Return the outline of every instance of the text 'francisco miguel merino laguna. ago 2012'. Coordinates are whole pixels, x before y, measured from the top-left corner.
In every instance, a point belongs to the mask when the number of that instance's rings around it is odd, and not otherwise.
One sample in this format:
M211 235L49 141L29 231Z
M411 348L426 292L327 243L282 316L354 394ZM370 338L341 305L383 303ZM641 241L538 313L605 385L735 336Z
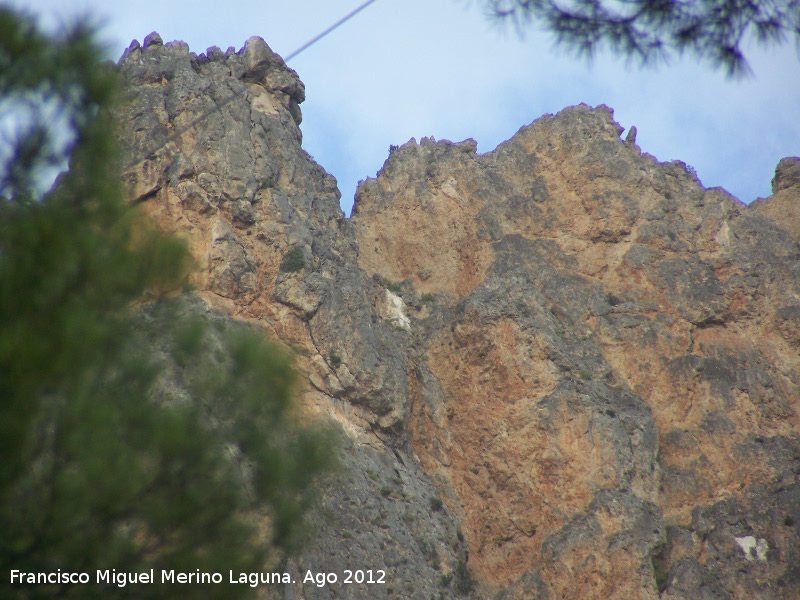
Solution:
M155 569L143 572L118 572L114 570L97 570L93 582L89 573L81 572L68 572L60 570L52 572L25 572L17 570L10 570L11 584L51 585L56 584L85 584L114 585L121 587L131 584L151 584L155 582ZM303 584L312 584L318 587L337 583L346 584L385 584L385 570L344 570L342 574L317 572L307 570L303 578ZM223 574L216 572L176 572L172 570L160 570L160 584L220 584L224 582ZM226 584L246 584L253 588L263 584L290 584L295 582L290 573L269 573L235 573L230 570Z

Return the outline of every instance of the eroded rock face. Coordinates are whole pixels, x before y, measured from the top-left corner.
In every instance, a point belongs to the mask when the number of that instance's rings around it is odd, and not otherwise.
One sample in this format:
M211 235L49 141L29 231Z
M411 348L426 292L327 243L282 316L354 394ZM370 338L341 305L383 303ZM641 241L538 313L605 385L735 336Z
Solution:
M793 236L795 240L800 241L800 157L788 157L781 160L776 168L775 175L772 181L772 187L773 195L766 199L759 199L752 203L749 208L773 219L782 227Z
M719 189L705 189L682 162L660 163L639 149L630 133L624 143L610 108L580 106L542 117L488 154L476 154L476 142L412 141L392 151L379 175L359 185L353 219L347 220L339 209L337 183L302 150L298 123L305 90L294 72L257 37L238 52L213 48L198 57L183 44L149 37L143 48L134 42L119 63L135 96L122 114L131 198L187 239L200 268L196 284L206 302L236 317L250 319L298 352L298 365L308 379L303 404L338 421L349 438L345 474L323 493L317 540L289 567L294 570L386 569L388 586L346 588L352 598L451 598L470 588L461 560L477 579L476 597L504 599L793 598L800 594L800 483L800 247L790 231ZM797 189L794 162L780 165L773 199ZM281 593L294 598L333 598L331 587L295 585ZM290 247L303 256L299 269L285 267Z
M419 322L428 360L409 373L412 408L410 436L425 469L442 481L471 546L471 563L487 590L505 597L612 598L657 598L660 591L680 598L677 585L696 594L699 588L676 575L690 557L701 580L723 580L737 569L764 569L736 551L735 538L749 531L778 544L788 512L756 527L752 489L770 485L788 470L796 489L797 455L777 466L763 441L800 451L797 408L800 396L796 325L800 248L786 234L720 189L705 190L681 162L662 164L619 137L622 131L607 107L578 106L538 120L489 154L475 155L473 144L413 140L392 153L377 177L360 185L353 219L360 248L359 265L429 295L442 317ZM707 563L707 543L693 517L735 498L738 513L725 534L725 556ZM790 574L797 557L789 550L774 553L774 578ZM722 585L734 597L746 597L756 580L743 577L741 589ZM690 531L692 543L676 544L670 531ZM778 190L790 187L788 175L779 177ZM765 597L788 597L785 587Z
M403 327L384 314L387 290L357 266L357 246L349 223L341 212L336 182L301 147L299 102L305 97L301 81L260 38L251 38L240 51L212 49L196 56L181 42L162 44L156 33L142 47L134 41L118 64L131 90L131 102L123 108L121 138L126 151L124 175L133 201L155 216L164 227L186 237L198 266L195 285L205 302L233 316L253 321L297 353L297 365L307 382L302 398L305 409L338 421L348 438L344 472L323 491L319 511L313 518L315 542L287 566L297 583L285 589L273 586L261 592L292 598L331 599L331 588L303 581L306 571L343 573L344 568L386 572L385 585L352 585L347 588L352 598L384 598L391 594L427 600L441 590L442 574L451 574L468 553L455 516L444 507L431 510L439 491L396 435L407 420L406 344L398 340ZM298 249L293 267L280 268L290 248Z

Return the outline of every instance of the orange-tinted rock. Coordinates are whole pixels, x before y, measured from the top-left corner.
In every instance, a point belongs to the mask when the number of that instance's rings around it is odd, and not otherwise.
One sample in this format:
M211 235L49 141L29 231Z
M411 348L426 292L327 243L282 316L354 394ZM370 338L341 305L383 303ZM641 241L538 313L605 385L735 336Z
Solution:
M301 150L297 106L305 92L295 74L262 42L253 39L238 55L213 49L199 58L179 44L132 46L120 66L139 95L126 112L131 196L168 228L186 236L199 265L196 285L209 303L255 322L298 352L298 365L307 377L306 403L338 420L350 439L348 482L325 493L325 507L336 519L319 523L319 541L304 554L303 561L341 570L344 550L397 579L392 591L348 588L354 598L454 596L470 587L457 563L466 558L481 597L503 599L795 598L800 592L798 542L800 520L800 249L792 231L719 189L705 189L683 162L660 163L627 140L608 107L577 106L537 119L491 153L477 155L475 142L412 141L394 150L377 176L359 185L353 219L343 219L335 182ZM796 193L796 163L783 161L777 172L774 196L762 206ZM298 587L296 597L330 598L328 588ZM292 247L303 257L300 269L282 263ZM439 510L432 481L447 507Z
M656 571L651 562L667 541L669 527L692 527L692 513L731 497L741 498L799 465L751 459L760 439L774 439L798 449L800 363L797 351L798 247L765 221L747 217L746 206L720 189L705 190L683 163L662 164L619 139L621 130L608 109L579 106L540 119L488 154L475 156L469 143L409 143L393 153L376 178L360 184L353 219L361 248L359 266L388 278L409 279L420 292L436 293L452 313L436 324L421 324L428 343L425 363L411 372L411 440L426 469L442 481L471 546L471 565L488 592L520 598L541 587L559 598L656 598L668 571L681 557L668 557ZM704 578L716 572L700 562ZM610 497L627 508L610 508Z

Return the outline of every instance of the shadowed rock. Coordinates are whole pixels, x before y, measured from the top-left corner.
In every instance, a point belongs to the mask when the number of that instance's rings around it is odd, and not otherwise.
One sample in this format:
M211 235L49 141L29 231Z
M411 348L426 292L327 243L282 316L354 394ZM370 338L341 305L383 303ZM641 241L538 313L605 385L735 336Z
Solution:
M351 598L455 598L477 583L475 597L558 599L752 598L789 599L800 593L797 502L800 432L800 251L796 231L764 207L798 197L797 158L780 161L771 198L749 208L720 188L706 189L684 162L660 163L636 147L633 129L624 143L610 107L575 106L537 120L489 153L477 154L474 139L458 143L426 137L395 147L379 172L359 185L352 220L341 213L336 182L301 149L299 104L305 98L302 82L261 39L252 37L242 50L195 55L181 42L132 44L119 63L135 98L121 112L130 198L188 239L199 267L195 284L206 302L236 317L250 319L298 353L298 366L305 375L304 407L338 421L347 437L346 475L323 493L316 540L289 566L299 583L303 570L385 569L389 585L345 588ZM297 584L284 597L333 598L331 588ZM299 268L280 267L291 248Z

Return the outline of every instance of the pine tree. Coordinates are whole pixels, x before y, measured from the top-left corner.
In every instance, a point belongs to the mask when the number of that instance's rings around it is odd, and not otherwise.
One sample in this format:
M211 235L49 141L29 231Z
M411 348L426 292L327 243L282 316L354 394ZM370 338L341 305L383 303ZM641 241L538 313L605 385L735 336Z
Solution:
M742 48L750 38L763 45L784 42L787 37L800 44L800 0L756 0L743 2L738 0L621 0L487 0L488 9L495 17L512 21L518 26L540 21L546 29L554 33L559 43L589 57L604 44L619 53L646 63L667 57L672 51L693 53L698 57L726 70L729 76L744 75L750 70Z
M295 386L289 360L254 331L208 311L199 301L181 295L191 264L185 245L160 231L124 200L117 172L112 106L120 92L113 66L103 63L91 28L80 24L58 35L41 34L30 17L0 7L0 122L17 126L9 151L0 157L0 405L0 594L5 598L240 598L252 592L250 586L226 585L229 573L261 571L270 554L291 550L300 538L302 515L310 504L316 476L331 463L330 435L299 422L290 403ZM88 573L90 584L56 583L37 585L9 581L11 573ZM222 585L159 585L161 571L223 573ZM146 572L155 568L156 583L122 587L106 581L96 585L97 571ZM40 191L43 174L68 160L69 168L48 192Z

